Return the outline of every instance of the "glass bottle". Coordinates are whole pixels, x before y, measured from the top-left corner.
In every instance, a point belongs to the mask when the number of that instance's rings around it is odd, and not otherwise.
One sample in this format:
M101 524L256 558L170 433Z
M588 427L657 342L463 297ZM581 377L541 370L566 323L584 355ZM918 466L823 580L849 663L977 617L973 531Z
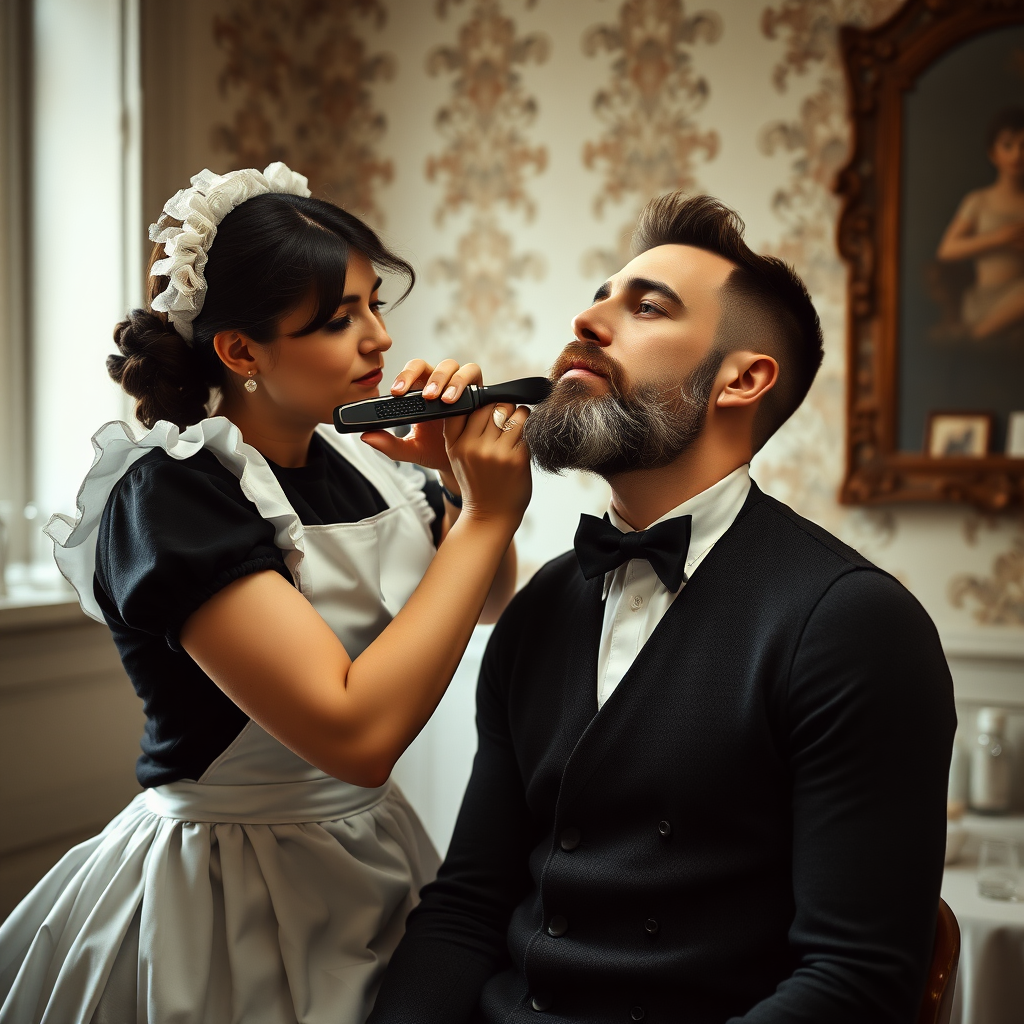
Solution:
M1005 739L1007 715L1003 709L987 707L978 710L978 734L971 761L970 804L973 810L989 814L1005 813L1009 808L1011 771L1010 758Z

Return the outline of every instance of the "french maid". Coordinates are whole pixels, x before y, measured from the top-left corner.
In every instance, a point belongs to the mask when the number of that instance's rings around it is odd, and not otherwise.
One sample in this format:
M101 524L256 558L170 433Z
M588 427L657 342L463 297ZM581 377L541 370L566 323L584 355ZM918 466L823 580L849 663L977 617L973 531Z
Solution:
M512 540L530 497L529 459L521 437L527 409L489 406L464 417L418 425L404 441L381 431L353 440L326 427L337 404L377 396L389 337L381 317L380 273L414 274L365 224L336 206L311 198L305 178L278 164L220 175L204 171L169 201L150 235L155 245L149 304L117 325L110 374L136 399L142 437L123 422L108 423L94 436L95 461L80 490L76 519L57 515L48 526L58 564L91 617L107 623L147 716L137 774L144 791L97 836L69 851L0 927L0 1022L56 1024L362 1022L421 885L433 877L439 859L416 815L389 777L394 763L435 710L479 619L494 620L514 589L515 559ZM418 386L451 402L481 376L477 365L412 361L397 375L393 395ZM438 470L442 486L395 460Z

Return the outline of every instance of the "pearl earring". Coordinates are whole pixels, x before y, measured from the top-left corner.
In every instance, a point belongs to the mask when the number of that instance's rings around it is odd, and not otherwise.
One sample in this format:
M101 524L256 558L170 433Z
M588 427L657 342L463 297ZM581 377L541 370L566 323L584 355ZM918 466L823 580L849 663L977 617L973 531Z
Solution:
M254 371L250 370L249 373L250 379L247 379L244 383L245 388L250 394L255 392L258 386L257 381L251 378Z

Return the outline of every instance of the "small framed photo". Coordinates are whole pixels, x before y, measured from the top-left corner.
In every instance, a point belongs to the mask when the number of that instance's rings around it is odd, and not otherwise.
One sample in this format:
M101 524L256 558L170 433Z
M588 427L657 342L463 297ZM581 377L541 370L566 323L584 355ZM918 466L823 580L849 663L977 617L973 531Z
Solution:
M1015 458L1024 458L1024 411L1015 411L1008 414L1006 445L1006 455Z
M994 417L990 412L931 412L928 418L925 448L927 455L936 458L984 457L988 454L993 433Z

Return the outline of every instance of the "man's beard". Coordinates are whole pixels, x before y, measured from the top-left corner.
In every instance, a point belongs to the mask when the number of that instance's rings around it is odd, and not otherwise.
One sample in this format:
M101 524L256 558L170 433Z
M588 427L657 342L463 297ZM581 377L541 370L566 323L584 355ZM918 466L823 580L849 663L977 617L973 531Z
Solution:
M670 464L691 446L703 431L709 398L724 354L714 349L694 369L681 387L677 384L626 384L619 366L594 345L571 343L562 353L550 374L556 384L551 396L532 410L523 430L533 460L539 468L553 472L571 469L590 471L607 479L625 471L656 469ZM560 379L573 363L581 361L607 379L608 392L594 396L586 379Z

